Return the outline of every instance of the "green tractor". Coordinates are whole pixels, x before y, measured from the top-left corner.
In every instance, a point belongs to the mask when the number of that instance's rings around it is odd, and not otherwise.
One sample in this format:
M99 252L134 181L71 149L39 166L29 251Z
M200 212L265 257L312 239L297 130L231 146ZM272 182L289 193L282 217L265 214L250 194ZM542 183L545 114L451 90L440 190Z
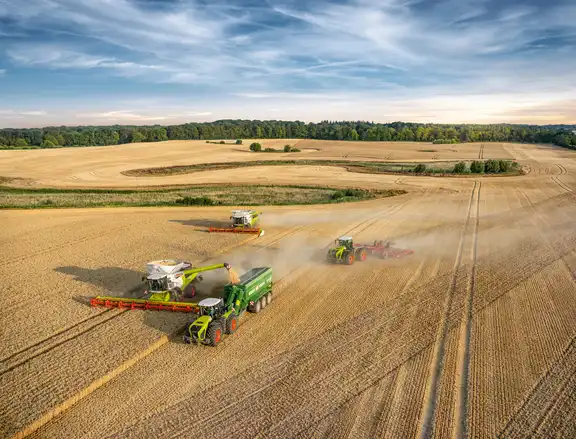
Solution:
M246 311L257 313L272 302L272 269L268 267L259 267L252 269L240 276L237 283L229 283L224 288L224 297L212 298L206 298L198 303L199 315L187 328L183 339L185 343L203 344L214 346L218 345L222 339L224 334L234 334L239 326L239 319Z
M360 246L354 246L352 237L348 236L343 236L334 241L338 246L328 250L327 257L328 262L335 263L343 263L349 265L353 264L355 260L365 261L367 257L367 253L365 248Z

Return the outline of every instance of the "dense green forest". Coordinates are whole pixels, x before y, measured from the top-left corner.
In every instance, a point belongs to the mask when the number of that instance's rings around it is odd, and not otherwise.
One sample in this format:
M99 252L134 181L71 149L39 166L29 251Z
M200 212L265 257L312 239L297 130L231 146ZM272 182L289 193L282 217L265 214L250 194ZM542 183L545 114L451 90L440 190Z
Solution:
M546 126L501 124L481 125L459 125L425 124L396 122L383 124L366 122L332 121L325 121L318 123L306 123L298 121L221 120L208 123L192 123L168 126L107 126L49 127L38 129L0 129L0 148L43 148L66 147L99 146L143 142L153 142L169 140L217 139L266 138L304 138L330 140L393 141L416 141L442 143L471 142L478 141L489 142L496 141L538 143L552 143L565 147L576 149L576 126L564 125L550 125Z

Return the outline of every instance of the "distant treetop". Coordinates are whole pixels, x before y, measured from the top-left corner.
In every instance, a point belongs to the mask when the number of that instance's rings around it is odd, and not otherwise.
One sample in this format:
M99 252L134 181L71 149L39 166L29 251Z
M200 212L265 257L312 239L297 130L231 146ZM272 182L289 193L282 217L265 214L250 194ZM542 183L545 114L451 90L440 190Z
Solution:
M36 129L0 129L0 148L40 148L98 146L145 142L155 142L167 140L209 140L236 139L237 144L241 143L240 139L269 138L304 138L326 140L376 141L410 141L444 143L475 142L505 142L554 143L560 146L576 149L576 125L550 125L546 126L497 124L482 125L478 124L465 125L405 123L407 122L378 123L359 121L323 121L319 123L306 123L299 121L219 120L207 123L188 123L180 125L162 126L100 126L48 127Z

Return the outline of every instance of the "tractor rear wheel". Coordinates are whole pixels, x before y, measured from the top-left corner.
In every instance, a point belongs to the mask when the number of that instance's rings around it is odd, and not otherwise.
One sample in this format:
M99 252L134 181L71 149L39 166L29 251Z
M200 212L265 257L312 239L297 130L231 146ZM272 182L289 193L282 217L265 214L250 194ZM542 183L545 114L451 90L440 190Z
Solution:
M344 260L347 265L351 265L354 263L355 257L354 259L354 254L351 252L346 252L343 256Z
M356 255L357 255L357 259L361 261L365 261L367 258L367 253L365 249L363 248L361 248L357 250Z
M207 330L207 338L206 340L209 345L215 346L221 342L223 331L221 324L216 322L211 322Z
M238 325L238 317L235 313L231 313L226 321L226 333L228 334L232 334L236 332Z

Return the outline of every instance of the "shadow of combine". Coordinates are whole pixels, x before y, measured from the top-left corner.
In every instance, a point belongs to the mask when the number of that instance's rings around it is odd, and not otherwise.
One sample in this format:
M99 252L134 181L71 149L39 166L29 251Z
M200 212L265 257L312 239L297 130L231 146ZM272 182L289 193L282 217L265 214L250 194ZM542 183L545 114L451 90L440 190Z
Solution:
M203 231L208 232L208 228L211 227L222 228L226 228L230 227L230 222L218 221L211 219L189 219L187 220L169 220L169 222L178 223L187 226L199 227L198 231Z
M72 266L55 267L55 271L61 273L71 276L77 281L93 285L94 286L106 290L115 295L119 295L125 297L140 297L143 293L144 289L144 285L142 281L142 272L116 267L105 267L93 269ZM78 301L83 304L82 298L78 297Z

